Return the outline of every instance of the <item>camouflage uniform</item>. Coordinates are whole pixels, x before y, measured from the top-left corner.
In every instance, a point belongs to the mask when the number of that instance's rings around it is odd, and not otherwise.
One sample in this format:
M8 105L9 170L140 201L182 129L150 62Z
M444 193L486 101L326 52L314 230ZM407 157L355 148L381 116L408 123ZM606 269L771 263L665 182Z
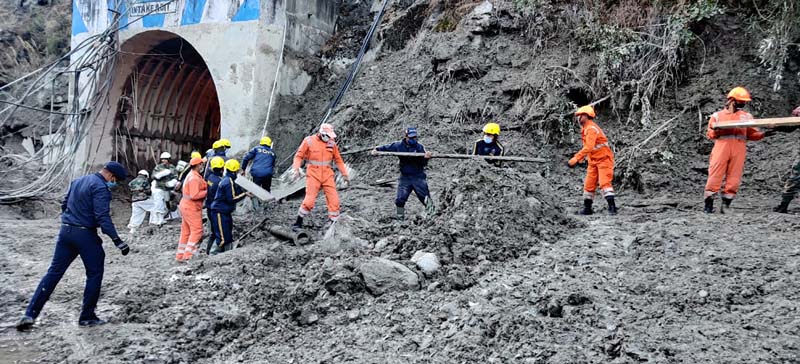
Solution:
M132 194L132 202L144 201L148 199L150 194L150 184L147 177L143 175L139 175L129 183L129 187Z
M161 189L167 191L171 189L166 186L167 182L173 179L176 179L177 177L175 169L175 166L171 165L166 165L162 163L156 166L153 171L151 175L155 180L155 175L162 171L167 169L170 170L170 174L167 176L156 180L156 186Z
M798 146L795 159L792 165L788 178L785 183L780 205L774 208L774 211L782 213L787 213L789 204L800 191L800 146ZM792 132L800 128L800 127L795 126L793 127L780 127L775 130L782 132ZM800 106L792 112L794 116L800 116Z
M153 215L154 207L154 202L149 198L151 193L151 187L147 176L139 175L134 179L128 185L132 194L132 210L130 220L128 226L131 238L135 237L138 228L143 223L146 213L150 211L150 220L151 224L157 224L156 216Z
M791 168L790 174L785 184L783 193L782 194L782 200L791 201L796 195L800 190L800 148L798 148L794 162Z

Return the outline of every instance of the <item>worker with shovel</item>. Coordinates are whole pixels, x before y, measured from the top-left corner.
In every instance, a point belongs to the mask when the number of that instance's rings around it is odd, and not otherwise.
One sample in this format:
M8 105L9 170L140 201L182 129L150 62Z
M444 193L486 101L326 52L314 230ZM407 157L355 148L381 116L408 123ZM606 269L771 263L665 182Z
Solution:
M418 133L416 127L410 127L405 129L405 135L403 139L394 143L378 147L372 152L387 152L418 153L423 156L418 157L414 156L399 156L399 167L401 175L398 184L395 202L396 208L396 216L399 221L405 219L405 205L412 191L413 191L419 200L426 208L427 215L430 219L435 213L435 206L430 194L425 173L425 169L431 156L431 152L426 152L424 146L417 141Z
M617 208L615 202L615 193L612 185L614 166L614 155L608 144L608 140L604 133L594 121L596 114L592 106L588 105L579 108L575 114L581 126L581 136L583 148L578 152L567 162L568 168L573 168L581 161L588 160L588 166L584 184L583 202L585 206L577 213L584 216L593 214L592 206L598 184L608 205L608 215L617 215Z
M784 189L781 196L781 201L779 205L772 210L781 213L788 213L788 206L800 190L800 146L798 146L797 154L791 168L789 176L785 183ZM786 126L773 129L776 131L785 132L792 132L800 128L800 126ZM796 117L800 117L800 107L798 107L793 110L792 115Z
M318 194L321 188L325 195L328 211L328 216L331 222L335 222L340 214L340 204L335 182L335 175L331 165L335 162L347 184L350 180L347 169L335 141L336 135L332 124L322 123L317 134L306 137L301 143L295 155L291 172L293 180L299 177L302 164L306 163L306 180L305 197L298 211L298 216L291 228L296 231L302 229L304 217L309 215L314 206Z
M216 243L212 248L210 254L215 254L233 249L233 222L232 213L236 210L236 203L253 194L244 191L241 187L235 184L235 180L241 164L235 159L229 159L225 164L226 173L220 182L213 201L210 208L215 212L214 221L218 226L219 238Z
M211 207L220 183L223 177L223 172L225 161L222 157L217 156L212 158L209 164L213 172L209 174L206 180L208 187L205 203L206 212L209 224L210 232L209 238L206 249L206 253L210 254L212 247L220 237L219 225L216 220L216 213Z
M241 174L244 175L249 164L252 160L252 166L249 173L252 177L255 184L267 191L271 193L271 186L275 166L276 156L272 148L272 140L268 135L260 139L259 145L251 149L244 157L241 164ZM253 199L253 204L254 210L259 210L263 213L266 206L258 199Z
M64 274L76 257L80 256L85 268L86 278L82 309L78 320L79 326L92 326L101 325L106 322L97 317L95 310L100 294L104 269L105 252L102 246L102 241L97 232L98 228L114 242L115 246L121 250L122 255L127 255L130 250L128 246L119 236L110 215L111 190L127 178L127 171L120 163L112 161L105 164L102 170L96 173L80 177L72 181L61 207L61 227L55 245L53 258L47 272L40 282L23 316L16 325L17 330L22 331L30 328L33 324Z

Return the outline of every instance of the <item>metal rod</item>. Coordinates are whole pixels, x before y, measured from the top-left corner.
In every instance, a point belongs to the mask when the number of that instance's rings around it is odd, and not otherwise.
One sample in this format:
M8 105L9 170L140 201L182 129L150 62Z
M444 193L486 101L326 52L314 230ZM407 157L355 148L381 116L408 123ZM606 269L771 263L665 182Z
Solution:
M453 154L447 154L431 153L431 158L460 159L479 159L492 160L507 161L528 162L545 163L549 160L541 158L525 157L503 156L479 155ZM420 153L396 152L384 152L379 151L371 153L372 155L381 156L416 157L424 158L426 154Z

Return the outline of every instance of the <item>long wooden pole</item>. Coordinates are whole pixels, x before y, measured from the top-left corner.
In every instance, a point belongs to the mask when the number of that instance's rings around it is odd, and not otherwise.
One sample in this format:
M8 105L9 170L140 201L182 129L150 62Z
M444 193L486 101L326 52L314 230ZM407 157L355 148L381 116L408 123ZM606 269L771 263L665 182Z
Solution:
M714 129L724 129L748 127L789 126L793 126L800 125L800 117L787 117L785 118L777 118L757 119L734 122L722 124L718 124Z
M507 161L526 162L545 163L549 161L541 158L524 157L504 156L478 155L456 154L431 153L431 158L460 159L479 159L492 160ZM425 157L425 154L421 153L397 152L384 152L378 151L371 154L378 156L391 156L414 157Z

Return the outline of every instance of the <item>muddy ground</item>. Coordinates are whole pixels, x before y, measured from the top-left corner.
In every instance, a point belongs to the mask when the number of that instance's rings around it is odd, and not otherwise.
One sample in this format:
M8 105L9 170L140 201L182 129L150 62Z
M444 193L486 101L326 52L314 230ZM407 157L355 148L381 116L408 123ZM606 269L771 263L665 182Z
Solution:
M563 164L579 147L576 127L565 114L582 98L601 99L603 88L595 82L597 53L578 53L568 28L581 13L573 7L548 6L537 18L500 6L486 16L464 16L452 32L433 31L437 19L451 17L453 2L418 1L393 3L373 54L334 118L343 150L391 142L405 125L419 126L422 144L438 152L466 152L485 122L496 120L503 125L502 139L510 154L548 158L548 163L491 165L477 161L432 161L427 175L439 210L433 219L424 219L422 206L412 196L405 224L393 221L395 159L355 154L346 158L358 173L352 186L341 193L344 214L332 239L323 239L325 228L322 198L308 224L315 243L296 247L259 229L240 249L214 257L200 256L183 265L173 261L179 227L173 224L129 240L133 252L125 258L107 241L106 276L98 313L111 324L90 330L76 326L83 286L83 267L75 261L31 332L17 333L13 328L49 262L59 224L52 203L39 202L0 209L0 235L5 243L0 258L0 362L143 363L475 363L800 363L799 207L787 215L772 213L799 137L788 133L751 145L743 186L732 210L707 216L701 212L706 163L712 144L703 138L702 125L730 87L745 83L757 98L750 110L758 116L786 116L800 96L795 83L798 60L791 60L782 90L774 93L747 40L733 37L728 27L740 20L728 12L706 25L686 56L684 78L654 104L654 120L644 125L613 99L599 105L599 122L609 136L617 155L618 217L602 214L606 204L598 199L595 216L578 218L583 170L568 170ZM272 130L282 160L315 124L342 78L329 59L352 57L365 27L363 3L344 7L347 28L318 59L303 60L316 79L307 96L282 99ZM370 267L378 256L404 265L408 286L382 289L370 285ZM289 226L301 201L296 198L270 208L268 225ZM419 251L435 253L442 264L437 272L424 273L410 260ZM116 193L114 221L124 232L129 208L122 191ZM236 218L237 227L246 228L262 217L244 214ZM653 138L648 138L664 122L668 126Z

